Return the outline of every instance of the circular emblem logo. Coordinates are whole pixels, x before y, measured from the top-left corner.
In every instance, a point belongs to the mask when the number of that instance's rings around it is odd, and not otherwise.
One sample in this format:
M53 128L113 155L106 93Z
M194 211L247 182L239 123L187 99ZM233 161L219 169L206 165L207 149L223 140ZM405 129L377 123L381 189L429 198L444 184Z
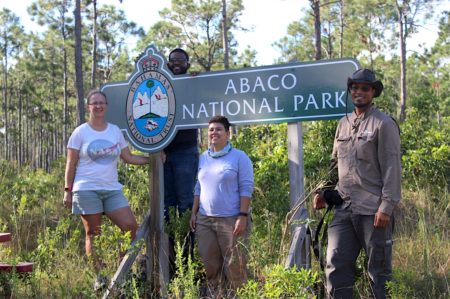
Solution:
M95 140L89 144L87 150L87 154L93 161L97 163L107 165L105 164L113 163L116 158L120 155L121 150L118 143L114 145L111 141L100 139Z
M147 71L138 76L131 84L127 99L127 122L131 132L135 139L144 144L149 145L158 143L164 139L169 132L174 122L175 108L175 98L172 86L169 81L162 73L155 71Z

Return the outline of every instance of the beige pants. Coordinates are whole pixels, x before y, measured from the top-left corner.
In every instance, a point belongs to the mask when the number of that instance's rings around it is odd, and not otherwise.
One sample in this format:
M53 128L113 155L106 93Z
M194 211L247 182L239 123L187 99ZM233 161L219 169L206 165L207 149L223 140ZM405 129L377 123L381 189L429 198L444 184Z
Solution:
M247 231L243 236L237 237L233 236L233 231L237 217L210 217L197 214L196 231L199 254L204 264L208 286L208 293L214 298L227 297L226 290L234 291L247 282L247 260L246 256L248 239L250 227L248 220Z

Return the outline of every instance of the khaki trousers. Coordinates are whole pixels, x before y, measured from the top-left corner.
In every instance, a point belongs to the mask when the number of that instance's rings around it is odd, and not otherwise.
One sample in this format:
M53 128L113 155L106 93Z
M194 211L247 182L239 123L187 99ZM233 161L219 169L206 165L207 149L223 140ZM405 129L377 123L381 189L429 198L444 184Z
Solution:
M243 236L237 237L233 236L233 232L237 216L233 217L209 217L198 214L196 224L196 234L199 254L204 264L208 286L208 294L213 298L220 298L229 296L232 294L226 294L227 289L234 291L247 282L247 259L246 255L248 238L250 227L248 220L247 231Z

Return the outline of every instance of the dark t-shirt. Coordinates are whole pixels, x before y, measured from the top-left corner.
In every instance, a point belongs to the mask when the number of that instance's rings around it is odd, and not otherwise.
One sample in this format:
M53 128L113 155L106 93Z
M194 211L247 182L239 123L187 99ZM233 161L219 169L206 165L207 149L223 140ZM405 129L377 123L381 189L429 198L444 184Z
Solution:
M197 144L198 130L196 129L185 129L187 130L182 130L178 131L175 137L171 142L164 150L165 153L167 153L179 151L183 151L191 149L195 149L197 152Z

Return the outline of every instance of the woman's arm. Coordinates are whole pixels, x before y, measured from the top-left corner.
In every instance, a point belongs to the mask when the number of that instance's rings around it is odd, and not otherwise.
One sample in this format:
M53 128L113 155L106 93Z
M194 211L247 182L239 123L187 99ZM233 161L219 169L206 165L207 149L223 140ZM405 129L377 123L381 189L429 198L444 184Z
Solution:
M72 190L75 176L76 168L79 158L79 150L69 148L67 154L67 159L65 173L65 187L63 203L68 208L70 208L72 204Z
M235 227L233 233L235 236L239 236L245 233L247 229L248 211L249 213L251 197L253 192L254 185L253 166L251 160L245 153L239 162L238 179L239 190L240 198L240 209L238 219L236 220Z
M121 154L120 156L123 161L129 164L139 165L148 164L150 163L150 157L147 156L135 155L131 153L128 147L122 149Z
M250 206L250 202L251 198L247 196L240 196L240 213L237 220L236 219L235 227L233 233L233 234L237 236L241 235L246 231L247 227L247 221L249 216L248 214Z

